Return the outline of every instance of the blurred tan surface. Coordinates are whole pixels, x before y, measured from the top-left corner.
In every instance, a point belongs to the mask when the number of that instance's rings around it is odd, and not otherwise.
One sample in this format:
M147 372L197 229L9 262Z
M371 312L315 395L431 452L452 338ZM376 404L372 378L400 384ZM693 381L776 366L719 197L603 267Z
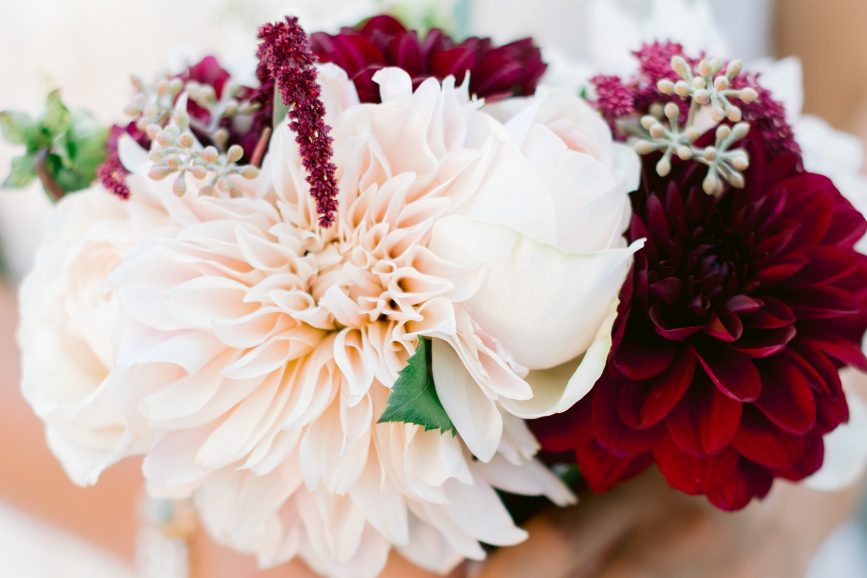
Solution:
M102 477L99 488L78 488L70 483L44 442L41 424L21 397L18 386L19 363L14 331L17 324L13 293L3 285L0 289L0 473L0 499L15 505L16 509L27 512L128 559L132 557L134 543L135 507L141 482L137 463L133 461L124 462ZM5 576L1 567L0 576Z

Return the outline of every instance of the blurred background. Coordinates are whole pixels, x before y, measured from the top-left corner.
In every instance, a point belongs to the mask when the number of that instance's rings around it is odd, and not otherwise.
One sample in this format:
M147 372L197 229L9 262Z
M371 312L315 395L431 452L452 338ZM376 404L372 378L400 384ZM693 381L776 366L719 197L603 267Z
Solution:
M0 109L37 113L48 90L61 86L65 102L91 110L106 124L120 119L131 88L127 79L131 72L147 77L158 70L173 70L204 54L217 54L242 81L254 73L255 36L258 25L290 13L299 15L308 30L332 30L382 10L394 10L420 22L438 22L458 35L490 35L502 41L532 34L548 51L554 73L578 86L590 68L615 73L629 66L629 52L644 39L672 37L690 47L751 60L796 56L803 65L805 111L819 116L862 139L867 137L867 40L861 31L867 19L867 2L860 0L537 0L145 0L0 0ZM131 575L136 531L136 510L141 491L137 463L126 463L108 473L95 490L72 487L46 448L40 425L25 405L18 392L14 292L17 283L30 266L50 205L37 186L27 190L0 192L0 245L6 278L0 287L0 575L18 578L124 578ZM864 575L848 573L867 548L858 521L836 535L820 557L815 578L857 578ZM4 143L0 145L0 177L16 151Z

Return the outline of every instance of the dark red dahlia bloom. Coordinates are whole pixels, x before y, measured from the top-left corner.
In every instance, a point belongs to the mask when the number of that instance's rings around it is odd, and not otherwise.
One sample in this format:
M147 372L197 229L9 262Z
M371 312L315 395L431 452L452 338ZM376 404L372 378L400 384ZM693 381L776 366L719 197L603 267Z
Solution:
M387 15L379 15L354 28L345 28L338 34L316 33L311 36L313 50L321 62L332 62L343 68L354 82L362 102L380 102L378 86L373 82L373 75L383 67L400 67L411 75L416 87L427 78L433 77L441 80L452 74L460 82L470 73L470 92L478 97L493 98L516 95L525 96L533 94L546 68L539 49L531 39L527 38L498 47L488 38L471 38L458 43L437 28L421 38L416 31L408 30L399 20Z
M676 163L668 177L659 177L654 170L658 157L645 157L642 184L632 198L634 216L627 237L648 240L621 295L621 311L607 368L591 394L568 413L533 423L544 449L552 454L572 453L592 490L604 491L655 463L672 486L689 494L704 494L721 509L735 510L768 493L774 479L800 480L817 471L823 462L823 437L849 418L838 370L846 365L867 368L860 344L867 328L867 259L853 248L867 230L866 222L825 176L803 172L797 154L772 155L761 131L755 131L746 143L751 159L744 190L730 189L720 197L706 196L701 187L705 169L696 163Z

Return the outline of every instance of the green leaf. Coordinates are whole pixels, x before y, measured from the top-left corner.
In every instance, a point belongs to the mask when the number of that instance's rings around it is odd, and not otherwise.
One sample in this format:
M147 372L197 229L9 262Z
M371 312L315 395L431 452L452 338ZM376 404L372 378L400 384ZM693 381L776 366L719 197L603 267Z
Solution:
M567 464L569 465L555 466L554 470L565 484L570 488L574 489L578 487L582 480L582 475L579 468L576 464Z
M289 110L287 106L283 104L282 97L279 87L275 83L274 92L272 119L272 126L275 131L287 116Z
M5 140L12 144L25 145L32 138L35 130L35 124L29 115L23 113L11 111L0 112L0 130Z
M57 135L69 130L72 124L72 116L69 110L61 100L59 90L54 90L48 94L46 101L46 107L40 119L40 123L44 131L52 135Z
M24 188L34 181L36 177L35 160L35 156L31 155L17 157L12 160L9 174L0 187L5 188Z
M73 124L69 130L57 136L52 143L51 150L60 160L63 167L76 172L87 178L91 181L95 179L97 169L104 161L107 155L107 143L108 131L96 123L92 116L84 112L78 111L73 111Z
M73 126L70 132L70 138L74 148L73 153L74 164L77 170L85 174L93 173L94 178L98 167L105 161L107 154L108 129L102 126L89 114L82 112L75 112Z
M420 339L418 348L408 361L408 365L401 371L389 397L387 407L378 422L403 422L422 426L427 431L435 429L456 434L455 427L441 403L437 395L431 371L431 348L427 339Z

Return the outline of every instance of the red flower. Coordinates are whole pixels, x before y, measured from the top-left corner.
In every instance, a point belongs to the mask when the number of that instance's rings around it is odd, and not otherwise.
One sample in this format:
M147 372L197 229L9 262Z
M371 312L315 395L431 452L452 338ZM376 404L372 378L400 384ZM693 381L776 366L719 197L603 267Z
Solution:
M546 68L539 49L529 37L497 48L489 38L470 38L458 44L440 29L432 29L423 39L414 31L407 30L400 22L391 16L381 15L372 18L356 28L345 28L339 34L315 33L310 37L314 52L321 62L332 62L344 69L355 84L362 102L380 102L378 86L373 82L373 75L383 67L399 67L409 73L417 86L426 79L432 77L439 79L452 75L460 82L470 73L470 92L478 97L493 98L516 95L532 95Z
M676 162L669 177L659 177L654 170L658 157L645 157L642 184L632 198L634 213L628 239L648 238L645 250L636 256L635 268L621 295L622 305L608 366L591 394L570 412L533 423L544 449L552 454L572 453L593 491L604 491L655 463L672 486L689 494L705 494L715 506L733 511L768 493L774 479L800 480L817 471L823 462L823 437L849 418L838 370L845 365L867 368L860 344L867 327L867 258L853 249L867 229L865 220L824 176L802 172L798 154L777 154L758 130L745 142L751 159L744 190L730 189L720 197L707 196L700 188L705 171L698 163Z

